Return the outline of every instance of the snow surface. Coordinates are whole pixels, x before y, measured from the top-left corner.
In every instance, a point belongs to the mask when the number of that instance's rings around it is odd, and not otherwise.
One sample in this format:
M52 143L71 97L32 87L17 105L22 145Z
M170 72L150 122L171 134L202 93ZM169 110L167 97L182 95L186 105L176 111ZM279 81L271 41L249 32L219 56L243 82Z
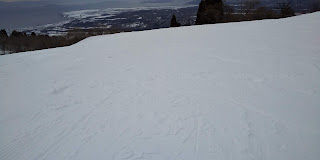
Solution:
M320 160L320 31L320 12L286 19L198 26L116 34L89 38L73 46L4 56L0 57L0 160L39 159L53 160L64 159L99 159L130 160L137 159L160 160L251 160Z

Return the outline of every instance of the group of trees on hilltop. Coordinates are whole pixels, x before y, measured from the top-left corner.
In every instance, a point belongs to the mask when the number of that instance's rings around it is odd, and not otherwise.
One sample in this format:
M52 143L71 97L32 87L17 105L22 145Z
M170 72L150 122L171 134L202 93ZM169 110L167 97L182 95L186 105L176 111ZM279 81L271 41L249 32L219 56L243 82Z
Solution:
M274 4L273 8L264 7L260 1L261 0L242 0L242 15L236 17L238 21L247 20L252 20L269 19L274 18L272 19L281 18L290 17L295 15L295 12L291 6L290 3L286 2L281 2L281 1L275 4Z
M17 30L12 31L10 35L6 32L3 28L0 32L0 55L27 51L31 51L58 47L67 46L74 44L90 36L106 34L118 33L126 30L110 29L75 29L71 30L65 35L58 36L38 35L33 32L29 34L23 32L15 31Z
M289 2L280 1L270 8L270 7L263 6L260 0L240 0L241 8L240 12L235 12L234 8L225 3L225 0L201 0L198 10L195 24L198 25L205 24L209 24L229 22L234 22L254 20L269 19L285 18L286 17L294 16L295 13ZM171 21L170 27L176 27L180 26L176 19L175 15L173 15ZM313 4L313 10L317 10L317 8L320 8L320 5Z
M19 32L15 30L14 30L9 36L5 30L1 30L0 33L0 45L1 49L0 54L6 54L19 52L36 50L45 49L64 46L73 44L81 39L80 37L71 39L67 39L66 37L60 36L53 36L51 37L47 35L36 35L33 31L31 34L27 34L23 32Z
M209 24L225 22L229 22L249 20L269 19L272 18L281 18L293 16L296 14L288 2L283 2L275 4L278 11L276 11L272 8L267 8L261 4L260 0L242 0L240 4L241 4L241 13L235 14L233 8L225 3L223 0L202 0L199 5L197 16L196 24Z

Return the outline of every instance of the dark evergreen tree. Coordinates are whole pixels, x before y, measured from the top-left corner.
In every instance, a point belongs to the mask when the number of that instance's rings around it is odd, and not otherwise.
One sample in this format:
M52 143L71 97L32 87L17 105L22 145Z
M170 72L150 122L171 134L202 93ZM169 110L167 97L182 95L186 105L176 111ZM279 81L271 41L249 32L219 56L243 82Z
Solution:
M171 19L170 27L180 27L181 25L181 24L177 22L176 17L174 14Z
M0 51L1 49L3 53L5 53L6 47L8 36L7 32L5 32L7 31L3 29L1 30L0 31ZM1 51L0 53L1 55Z
M224 4L222 0L202 0L199 5L196 22L196 24L200 25L203 24L211 24L218 23L223 21L224 9Z
M8 38L8 34L7 34L6 30L2 29L1 31L0 29L0 37L3 38Z

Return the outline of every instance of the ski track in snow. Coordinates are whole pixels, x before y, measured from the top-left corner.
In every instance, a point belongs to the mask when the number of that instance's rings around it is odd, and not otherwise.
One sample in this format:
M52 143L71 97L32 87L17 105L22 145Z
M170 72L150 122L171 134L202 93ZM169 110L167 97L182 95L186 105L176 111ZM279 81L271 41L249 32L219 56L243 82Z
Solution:
M2 56L0 58L0 160L36 159L73 159L156 160L171 159L198 160L202 159L277 160L289 159L294 160L306 159L319 160L320 136L319 118L320 110L320 71L319 67L320 57L313 51L319 51L320 33L320 13L315 13L286 19L186 27L92 37L72 46L68 47Z

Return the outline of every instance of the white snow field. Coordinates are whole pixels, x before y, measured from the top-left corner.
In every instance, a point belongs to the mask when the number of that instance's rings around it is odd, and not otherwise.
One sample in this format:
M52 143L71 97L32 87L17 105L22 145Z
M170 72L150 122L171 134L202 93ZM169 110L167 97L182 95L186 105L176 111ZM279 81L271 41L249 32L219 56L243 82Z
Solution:
M60 160L64 159L77 160L135 160L139 159L152 160L320 160L320 12L286 19L210 25L165 29L92 37L72 46L68 47L9 55L0 57L0 160Z

